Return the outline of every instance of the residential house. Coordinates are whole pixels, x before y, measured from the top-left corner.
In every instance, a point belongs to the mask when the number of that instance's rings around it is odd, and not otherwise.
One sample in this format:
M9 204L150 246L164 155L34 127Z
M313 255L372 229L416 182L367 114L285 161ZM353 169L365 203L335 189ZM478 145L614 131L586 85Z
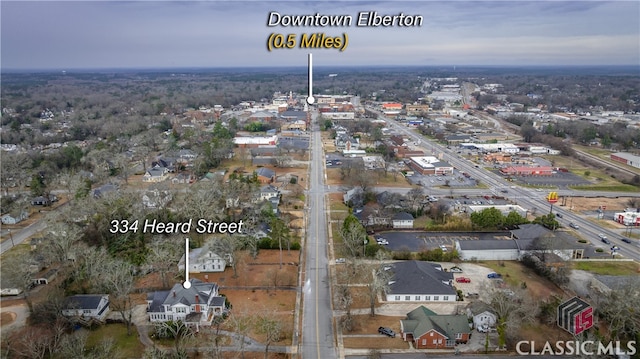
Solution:
M25 210L19 211L21 210L16 210L18 211L13 211L4 215L0 218L1 223L4 224L16 224L25 220L29 217L29 212Z
M343 196L343 202L348 205L351 203L352 205L355 201L359 205L362 201L362 189L359 187L355 187L345 192Z
M108 193L116 191L119 188L115 185L111 184L106 184L97 188L92 191L92 196L95 198L101 198L108 194Z
M219 296L217 284L204 282L197 279L191 279L189 288L185 288L182 283L176 283L170 291L158 291L147 294L147 310L150 322L182 321L188 325L195 325L197 329L202 325L211 325L214 317L223 314L226 309L225 304L225 297Z
M150 182L154 183L161 182L167 179L168 177L169 170L167 168L163 167L154 167L152 168L147 170L141 179L145 182Z
M259 193L258 194L258 202L261 202L265 200L271 200L272 198L276 198L280 196L280 194L279 190L275 187L271 185L265 185L267 186L262 186Z
M189 273L196 273L223 272L228 264L232 262L233 258L229 255L224 258L213 251L205 247L190 249L189 256ZM185 271L185 261L186 257L184 253L178 264L178 270Z
M177 162L175 158L163 157L163 158L156 159L158 160L152 162L151 167L154 168L158 168L165 169L165 172L169 173L173 173L176 172L177 166Z
M345 135L337 135L335 141L335 146L337 151L343 151L358 150L360 145L359 140L351 136Z
M197 154L191 150L189 149L182 149L178 151L177 155L178 159L182 162L189 163L196 159L197 158Z
M261 167L256 170L257 177L259 182L264 184L271 183L275 181L276 174L273 170L263 167Z
M467 314L468 318L472 318L473 322L473 327L478 329L478 331L485 332L492 328L496 327L497 320L497 316L494 310L490 306L485 303L481 301L472 301L467 307Z
M354 215L361 223L364 226L389 227L391 224L391 215L389 210L382 209L380 205L376 203L377 204L368 204L362 208L354 210Z
M407 314L406 319L400 321L401 331L401 335L404 341L412 342L414 348L419 349L440 349L453 348L456 344L467 343L471 336L471 329L466 315L439 315L423 306L420 306Z
M392 225L394 229L400 229L413 228L414 220L413 216L409 213L405 212L398 212L400 213L396 213L392 219Z
M84 324L92 324L96 322L100 323L104 322L109 311L109 296L105 294L86 294L84 295L76 295L65 298L63 304L62 315Z
M195 182L195 176L192 174L184 172L177 174L176 176L171 179L172 184L190 184Z
M51 194L47 196L38 196L32 199L31 204L35 206L35 205L42 206L49 206L54 202L58 200L57 196Z
M404 261L394 263L388 266L388 270L392 271L392 277L390 281L386 295L386 301L393 302L456 302L457 293L455 289L452 285L453 281L453 273L443 271L441 265L435 263L419 261Z

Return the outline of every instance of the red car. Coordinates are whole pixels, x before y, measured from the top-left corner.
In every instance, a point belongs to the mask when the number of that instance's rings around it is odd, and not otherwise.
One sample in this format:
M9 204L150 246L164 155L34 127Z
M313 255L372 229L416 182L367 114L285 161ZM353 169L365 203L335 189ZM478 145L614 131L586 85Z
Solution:
M458 277L457 279L456 277L456 282L465 283L470 283L471 281L471 279L467 277Z

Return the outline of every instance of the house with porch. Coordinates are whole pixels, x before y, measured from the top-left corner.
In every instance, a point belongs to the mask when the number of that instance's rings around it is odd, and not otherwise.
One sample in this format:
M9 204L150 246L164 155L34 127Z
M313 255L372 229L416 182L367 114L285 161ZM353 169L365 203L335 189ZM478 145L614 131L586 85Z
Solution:
M185 288L182 283L176 283L170 291L158 291L147 294L147 311L150 322L183 321L186 325L195 326L197 331L201 325L209 326L215 317L223 314L226 310L225 303L225 297L219 295L218 291L219 287L216 283L211 283L203 282L197 279L191 279L189 288Z
M467 343L471 336L471 329L466 315L439 315L423 306L421 306L408 313L406 319L400 321L401 335L404 341L411 342L416 349L442 349L453 348L457 344Z

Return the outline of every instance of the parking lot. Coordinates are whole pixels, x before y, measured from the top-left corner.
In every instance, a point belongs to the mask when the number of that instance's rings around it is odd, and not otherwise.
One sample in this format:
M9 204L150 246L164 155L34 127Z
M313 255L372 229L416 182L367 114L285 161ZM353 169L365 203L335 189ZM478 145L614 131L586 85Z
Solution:
M493 233L445 232L409 232L391 231L378 233L373 237L386 239L388 243L384 246L389 250L394 251L408 251L415 252L430 249L438 248L442 245L449 250L453 249L457 240L475 240L504 238L508 235L502 232Z
M427 175L415 174L411 176L407 176L407 179L411 184L418 185L425 187L444 186L448 184L448 186L453 187L473 187L477 185L476 180L472 178L468 178L462 175L462 173L455 169L453 175Z

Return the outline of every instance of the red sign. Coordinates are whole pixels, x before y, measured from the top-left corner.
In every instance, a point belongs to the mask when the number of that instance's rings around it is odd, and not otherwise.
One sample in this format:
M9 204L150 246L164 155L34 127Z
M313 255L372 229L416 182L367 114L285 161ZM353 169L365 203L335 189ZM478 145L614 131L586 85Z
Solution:
M593 308L589 304L577 297L571 299L564 302L558 307L557 318L557 322L559 326L568 331L574 335L577 335L587 330L593 326Z

